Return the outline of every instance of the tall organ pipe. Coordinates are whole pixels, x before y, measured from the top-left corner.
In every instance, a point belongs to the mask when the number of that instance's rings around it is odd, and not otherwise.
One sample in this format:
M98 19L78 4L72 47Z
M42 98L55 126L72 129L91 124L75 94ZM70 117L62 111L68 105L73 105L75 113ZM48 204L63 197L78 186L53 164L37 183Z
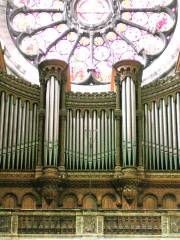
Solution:
M134 167L136 164L136 152L137 148L136 135L136 100L135 85L132 79L131 80L131 115L132 131L132 163Z
M168 161L169 162L168 166L169 164L168 169L169 167L171 171L173 167L172 164L173 164L172 147L172 129L173 131L172 126L172 111L171 98L173 97L169 96L168 98L167 113L167 118L168 122L167 126L168 132L168 151L169 155L168 153L169 156Z
M44 165L47 166L57 166L58 152L58 142L59 122L59 109L60 89L58 80L56 80L54 76L51 76L49 80L47 81L46 94L46 102L45 123L45 129L44 150Z
M168 142L167 127L167 109L166 104L164 98L163 101L163 124L164 126L163 131L164 143L164 147L165 163L165 168L167 171L168 167Z
M176 103L174 98L172 97L171 96L172 112L172 138L173 144L172 142L173 148L173 169L177 170L177 133L176 118Z
M156 129L155 133L156 149L156 157L157 165L157 169L160 170L160 147L159 134L160 130L159 129L159 115L157 103L155 101L155 129Z
M126 83L124 80L122 83L122 114L123 112L122 119L122 143L123 159L123 166L126 166L127 156L127 126L126 115L127 117L126 110L127 112L126 105L127 107L126 98Z
M177 116L176 114L177 126L177 138L178 144L177 142L178 148L178 168L180 168L180 93L177 93L176 98L177 105L176 106Z
M0 167L2 163L3 153L3 137L4 121L5 105L5 92L2 92L1 94L1 98L0 113Z

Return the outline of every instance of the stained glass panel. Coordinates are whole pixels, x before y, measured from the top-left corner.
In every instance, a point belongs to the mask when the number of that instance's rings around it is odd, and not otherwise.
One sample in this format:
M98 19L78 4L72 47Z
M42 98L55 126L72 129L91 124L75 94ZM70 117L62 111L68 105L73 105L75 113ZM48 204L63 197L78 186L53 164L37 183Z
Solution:
M176 12L176 1L170 0L126 0L122 1L108 0L74 0L70 1L66 0L9 0L7 8L7 16L10 33L20 52L33 64L37 64L44 59L57 58L70 63L71 83L81 84L87 81L90 72L93 70L97 81L105 83L109 83L111 79L111 73L112 65L118 61L124 59L136 59L144 64L147 70L153 63L166 49L173 34L177 19Z

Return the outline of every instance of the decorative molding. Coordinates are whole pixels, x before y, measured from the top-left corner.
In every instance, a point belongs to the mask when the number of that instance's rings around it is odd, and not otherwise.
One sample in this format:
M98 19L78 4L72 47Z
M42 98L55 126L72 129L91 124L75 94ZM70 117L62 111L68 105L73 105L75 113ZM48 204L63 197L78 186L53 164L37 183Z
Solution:
M10 75L4 72L0 72L0 91L3 91L13 95L17 97L17 98L21 98L25 100L29 100L30 102L39 103L40 89L38 85L32 84L31 83L19 78L14 77L16 76Z
M142 99L143 103L151 102L154 101L158 101L162 98L164 98L170 95L174 95L178 92L180 92L180 75L178 74L174 74L176 75L171 76L158 80L152 82L142 87Z

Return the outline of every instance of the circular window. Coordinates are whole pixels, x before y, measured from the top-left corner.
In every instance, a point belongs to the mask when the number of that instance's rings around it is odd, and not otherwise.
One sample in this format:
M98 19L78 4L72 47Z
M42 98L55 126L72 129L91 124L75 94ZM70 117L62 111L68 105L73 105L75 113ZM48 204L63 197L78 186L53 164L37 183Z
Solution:
M75 10L75 16L79 22L81 24L85 26L90 27L98 26L107 21L110 16L111 10L110 12L110 7L107 1L105 0L99 0L95 1L89 0L80 0L75 3L75 7L74 12Z
M140 61L145 67L143 78L144 82L155 79L161 76L172 67L175 61L179 47L177 43L180 25L177 17L179 9L176 7L179 1L167 0L146 0L142 1L130 0L117 1L113 0L76 0L72 1L64 0L9 0L7 6L7 20L10 33L14 42L21 53L31 64L35 66L40 62L46 59L56 58L66 61L70 66L71 80L72 84L88 84L89 75L93 70L93 75L96 83L101 84L110 83L111 77L112 65L121 60L126 59L134 59Z

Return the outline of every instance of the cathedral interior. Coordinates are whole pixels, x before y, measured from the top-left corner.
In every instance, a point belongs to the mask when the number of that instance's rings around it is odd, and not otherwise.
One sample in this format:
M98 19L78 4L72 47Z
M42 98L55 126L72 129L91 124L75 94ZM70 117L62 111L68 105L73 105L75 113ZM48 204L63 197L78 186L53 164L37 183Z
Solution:
M46 0L0 0L0 163L0 239L51 239L84 239L88 238L111 239L142 238L151 237L155 239L180 239L180 67L180 41L179 37L180 27L180 0Z

